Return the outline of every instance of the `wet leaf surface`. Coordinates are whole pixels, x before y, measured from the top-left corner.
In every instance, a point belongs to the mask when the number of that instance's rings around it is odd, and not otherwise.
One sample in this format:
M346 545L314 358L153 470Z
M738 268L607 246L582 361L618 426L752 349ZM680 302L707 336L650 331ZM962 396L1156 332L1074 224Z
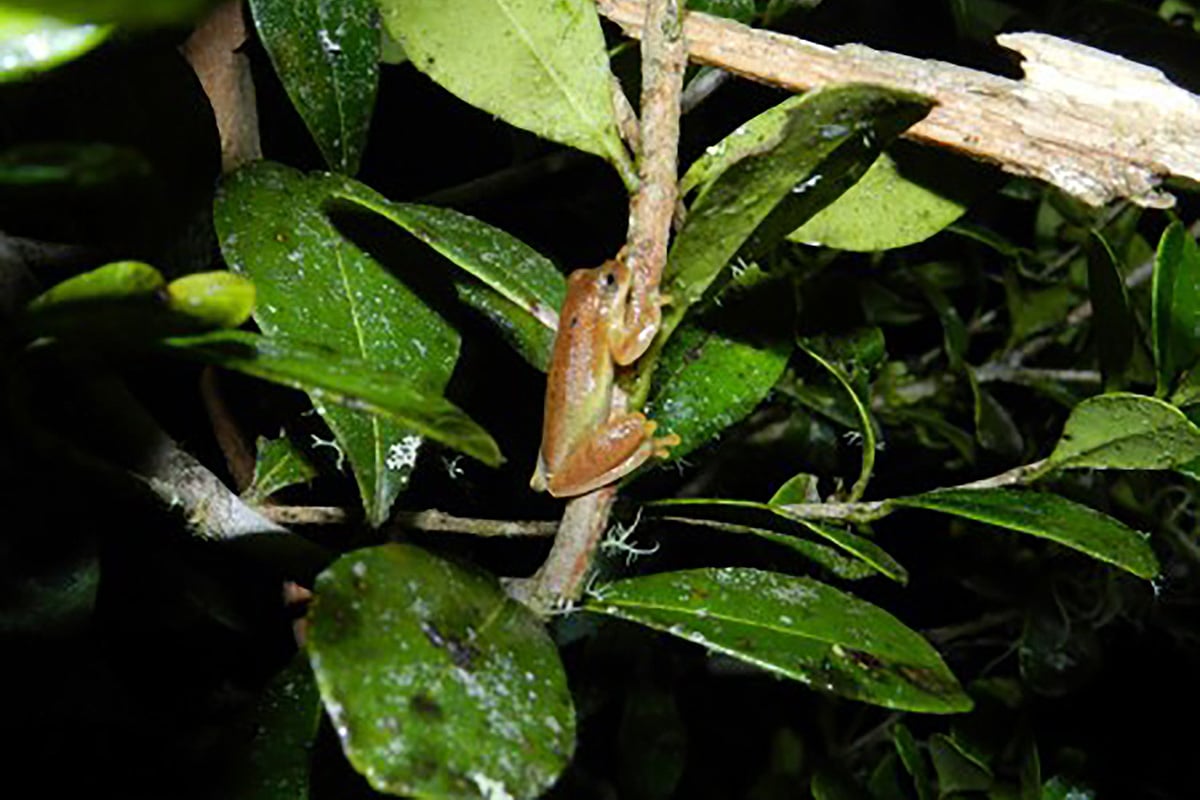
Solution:
M381 42L376 16L375 3L370 0L340 0L332 4L325 0L250 0L250 9L261 40L290 99L304 121L331 169L351 175L357 171L364 147L378 89Z
M557 651L539 620L526 608L505 595L493 577L455 565L411 545L387 545L346 554L319 576L309 613L308 651L324 702L351 763L379 792L428 798L536 798L557 778L574 748L574 710Z
M1159 573L1159 565L1146 535L1088 507L1049 493L1010 489L958 489L940 491L889 501L892 505L938 511L1045 538L1121 568L1146 579L1154 578Z
M745 568L707 568L625 579L603 587L584 607L591 611L633 621L671 634L829 692L885 707L935 713L952 713L968 710L972 703L930 644L890 614L864 601L810 579Z

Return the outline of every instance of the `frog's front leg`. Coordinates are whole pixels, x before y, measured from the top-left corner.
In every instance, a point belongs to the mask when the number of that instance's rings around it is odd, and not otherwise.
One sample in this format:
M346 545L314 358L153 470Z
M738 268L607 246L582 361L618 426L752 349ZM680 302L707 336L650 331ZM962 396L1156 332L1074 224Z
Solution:
M573 448L554 471L543 475L546 489L555 497L567 497L586 493L614 482L636 469L651 456L666 457L669 447L679 444L679 437L673 434L663 437L653 437L657 424L638 412L618 415L593 431ZM545 466L539 463L539 471L545 473Z

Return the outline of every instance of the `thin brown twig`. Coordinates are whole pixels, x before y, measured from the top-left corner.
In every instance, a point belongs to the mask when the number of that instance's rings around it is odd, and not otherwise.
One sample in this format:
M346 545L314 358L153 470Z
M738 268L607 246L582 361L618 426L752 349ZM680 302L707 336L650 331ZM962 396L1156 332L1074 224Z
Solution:
M465 534L486 537L549 537L555 535L559 523L552 520L500 520L458 517L441 511L431 509L417 512L398 512L393 515L390 528Z
M241 495L253 482L256 459L243 433L232 415L220 389L217 369L207 365L201 372L200 383L201 396L217 443L224 457L236 490Z

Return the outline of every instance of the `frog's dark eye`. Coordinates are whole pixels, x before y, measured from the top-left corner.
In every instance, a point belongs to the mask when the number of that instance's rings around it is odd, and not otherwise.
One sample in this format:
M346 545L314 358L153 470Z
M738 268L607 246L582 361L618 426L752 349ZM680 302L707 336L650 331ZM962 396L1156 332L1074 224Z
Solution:
M612 286L615 282L615 277L612 272L606 272L603 279L606 286Z

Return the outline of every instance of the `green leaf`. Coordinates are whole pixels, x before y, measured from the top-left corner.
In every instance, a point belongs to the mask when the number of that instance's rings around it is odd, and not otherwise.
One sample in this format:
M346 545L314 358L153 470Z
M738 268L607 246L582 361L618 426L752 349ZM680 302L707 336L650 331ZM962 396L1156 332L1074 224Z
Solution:
M236 328L248 320L254 309L256 294L254 284L244 277L225 271L190 274L173 281L166 287L167 309L194 320L199 327L207 329Z
M244 279L226 272L200 273L183 277L167 285L158 270L142 262L116 262L65 280L31 301L26 310L23 324L29 335L73 338L94 346L107 343L143 345L158 337L241 325L248 317L254 303L254 286Z
M709 528L728 533L754 536L790 549L828 570L836 577L847 580L858 580L878 574L872 566L856 557L848 557L835 549L797 536L793 533L783 533L760 526L746 525L715 519L672 515L668 512L659 519L699 527Z
M37 191L60 189L64 191L84 192L109 184L148 178L153 169L143 155L134 148L100 142L38 142L10 147L0 152L0 187L15 190L27 189Z
M541 0L458 0L450 4L437 0L378 0L385 28L401 44L414 66L463 100L534 134L604 157L617 168L627 186L636 186L636 174L617 129L611 98L611 74L597 12L591 0L559 0L549 6Z
M951 796L958 792L986 791L992 786L993 778L989 773L958 750L953 740L942 734L934 734L929 739L930 753L937 776L940 796Z
M745 568L705 568L622 580L601 588L598 598L586 602L584 609L628 620L666 632L825 691L885 707L936 713L967 711L972 703L931 645L882 609L810 579Z
M239 763L233 778L236 784L221 796L235 800L308 800L312 750L322 716L320 698L308 660L299 654L274 676L256 699L244 724L252 730L251 738L240 753Z
M886 358L881 331L877 329L869 329L842 340L822 339L807 339L799 341L799 346L837 381L848 397L858 419L862 452L860 473L847 499L854 503L863 496L872 475L877 445L876 426L870 411L870 381L872 368Z
M868 790L872 800L909 800L909 792L905 789L899 760L895 753L886 753L878 762L872 770L868 780Z
M100 303L146 298L162 290L166 282L158 270L144 262L124 261L111 263L62 281L32 300L26 309L33 314L43 313L56 308L77 308L83 304Z
M895 153L882 153L856 183L786 238L793 241L861 252L871 252L907 246L927 239L945 228L966 212L966 194L983 185L963 159L930 151L894 148Z
M668 341L657 362L646 410L648 416L658 423L662 432L678 434L682 442L671 450L670 459L679 459L717 437L722 431L746 417L764 399L785 370L793 347L789 337L792 316L789 295L781 291L779 281L768 281L723 301L720 310L682 327ZM788 302L782 309L779 299Z
M1106 389L1120 389L1126 382L1126 375L1132 356L1136 332L1124 281L1118 268L1116 257L1100 233L1092 232L1087 244L1088 285L1095 318L1092 328L1095 338Z
M534 367L543 372L548 372L551 359L556 329L548 326L499 292L479 281L469 278L454 281L457 296L494 324L503 338L523 358Z
M1167 227L1160 240L1155 257L1152 291L1152 342L1157 374L1157 395L1166 396L1173 390L1182 372L1192 369L1200 359L1200 248L1181 223L1177 221Z
M753 247L761 249L792 231L839 195L863 173L884 145L928 113L929 102L915 95L864 85L844 85L815 90L791 99L748 122L710 151L710 156L693 166L683 180L686 187L704 187L689 209L687 219L671 248L664 283L673 301L667 314L677 319L689 305L698 300L722 268L754 236Z
M304 121L331 169L351 175L357 172L366 140L378 87L381 42L373 0L339 0L333 4L326 0L250 0L250 6L260 38L290 99Z
M221 0L5 0L4 4L12 9L23 9L76 22L111 22L132 26L149 26L177 24L196 20Z
M1088 507L1053 494L1023 490L999 489L948 489L888 501L895 506L926 509L949 514L1044 538L1078 551L1147 579L1155 578L1159 571L1159 565L1146 535Z
M351 764L380 792L426 798L536 799L552 783L567 764L574 746L574 710L558 652L538 619L528 609L506 596L493 577L452 564L414 546L392 544L346 554L318 577L309 611L307 647L321 695Z
M72 60L91 50L107 39L112 32L112 27L87 24L74 24L37 11L8 6L0 6L0 83L23 79Z
M361 361L321 347L238 331L225 331L201 335L163 339L159 349L174 355L220 366L307 392L317 407L326 408L329 403L344 405L357 411L393 420L420 436L426 436L467 454L491 466L499 465L504 460L494 440L465 414L439 394L432 394L412 383L408 374L381 371ZM391 445L387 457L390 462L411 459L415 442L402 440Z
M260 436L256 444L256 461L252 482L243 496L252 502L260 502L286 487L309 482L317 476L317 471L302 451L287 436L271 439Z
M769 505L780 505L810 503L820 502L820 498L817 492L818 477L807 473L799 473L782 484L769 501Z
M813 800L868 800L867 796L861 787L856 784L853 779L831 768L822 768L815 773L810 783L810 790L812 794Z
M815 536L869 565L878 572L900 583L907 582L907 571L891 556L871 540L845 529L805 518L788 506L749 501L712 498L678 498L656 501L646 507L654 513L660 513L663 509L677 521L716 520L753 526L746 531L804 552L797 544L804 540L794 539L798 534L810 539ZM772 530L780 532L771 537L764 533Z
M322 345L380 369L402 374L424 395L441 394L448 382L459 354L460 336L443 318L425 304L403 279L347 238L326 216L325 210L352 182L340 176L309 176L275 163L258 162L227 177L217 196L214 214L223 254L231 269L253 279L260 297L255 319L266 334ZM328 406L314 394L312 401L350 460L370 524L382 525L398 493L407 485L419 444L414 428L352 409Z
M1158 399L1127 393L1111 393L1090 398L1076 405L1066 423L1063 434L1045 464L1045 470L1082 468L1140 470L1170 469L1200 457L1200 429L1175 407Z
M901 724L897 724L893 727L892 734L893 742L900 760L908 774L912 777L918 800L933 800L934 794L931 782L929 767L914 737L907 727Z
M533 320L552 332L566 293L566 280L549 259L513 236L462 213L449 209L414 204L394 203L356 181L330 177L329 184L333 197L378 214L403 229L518 307ZM513 315L511 322L527 325L529 321Z

